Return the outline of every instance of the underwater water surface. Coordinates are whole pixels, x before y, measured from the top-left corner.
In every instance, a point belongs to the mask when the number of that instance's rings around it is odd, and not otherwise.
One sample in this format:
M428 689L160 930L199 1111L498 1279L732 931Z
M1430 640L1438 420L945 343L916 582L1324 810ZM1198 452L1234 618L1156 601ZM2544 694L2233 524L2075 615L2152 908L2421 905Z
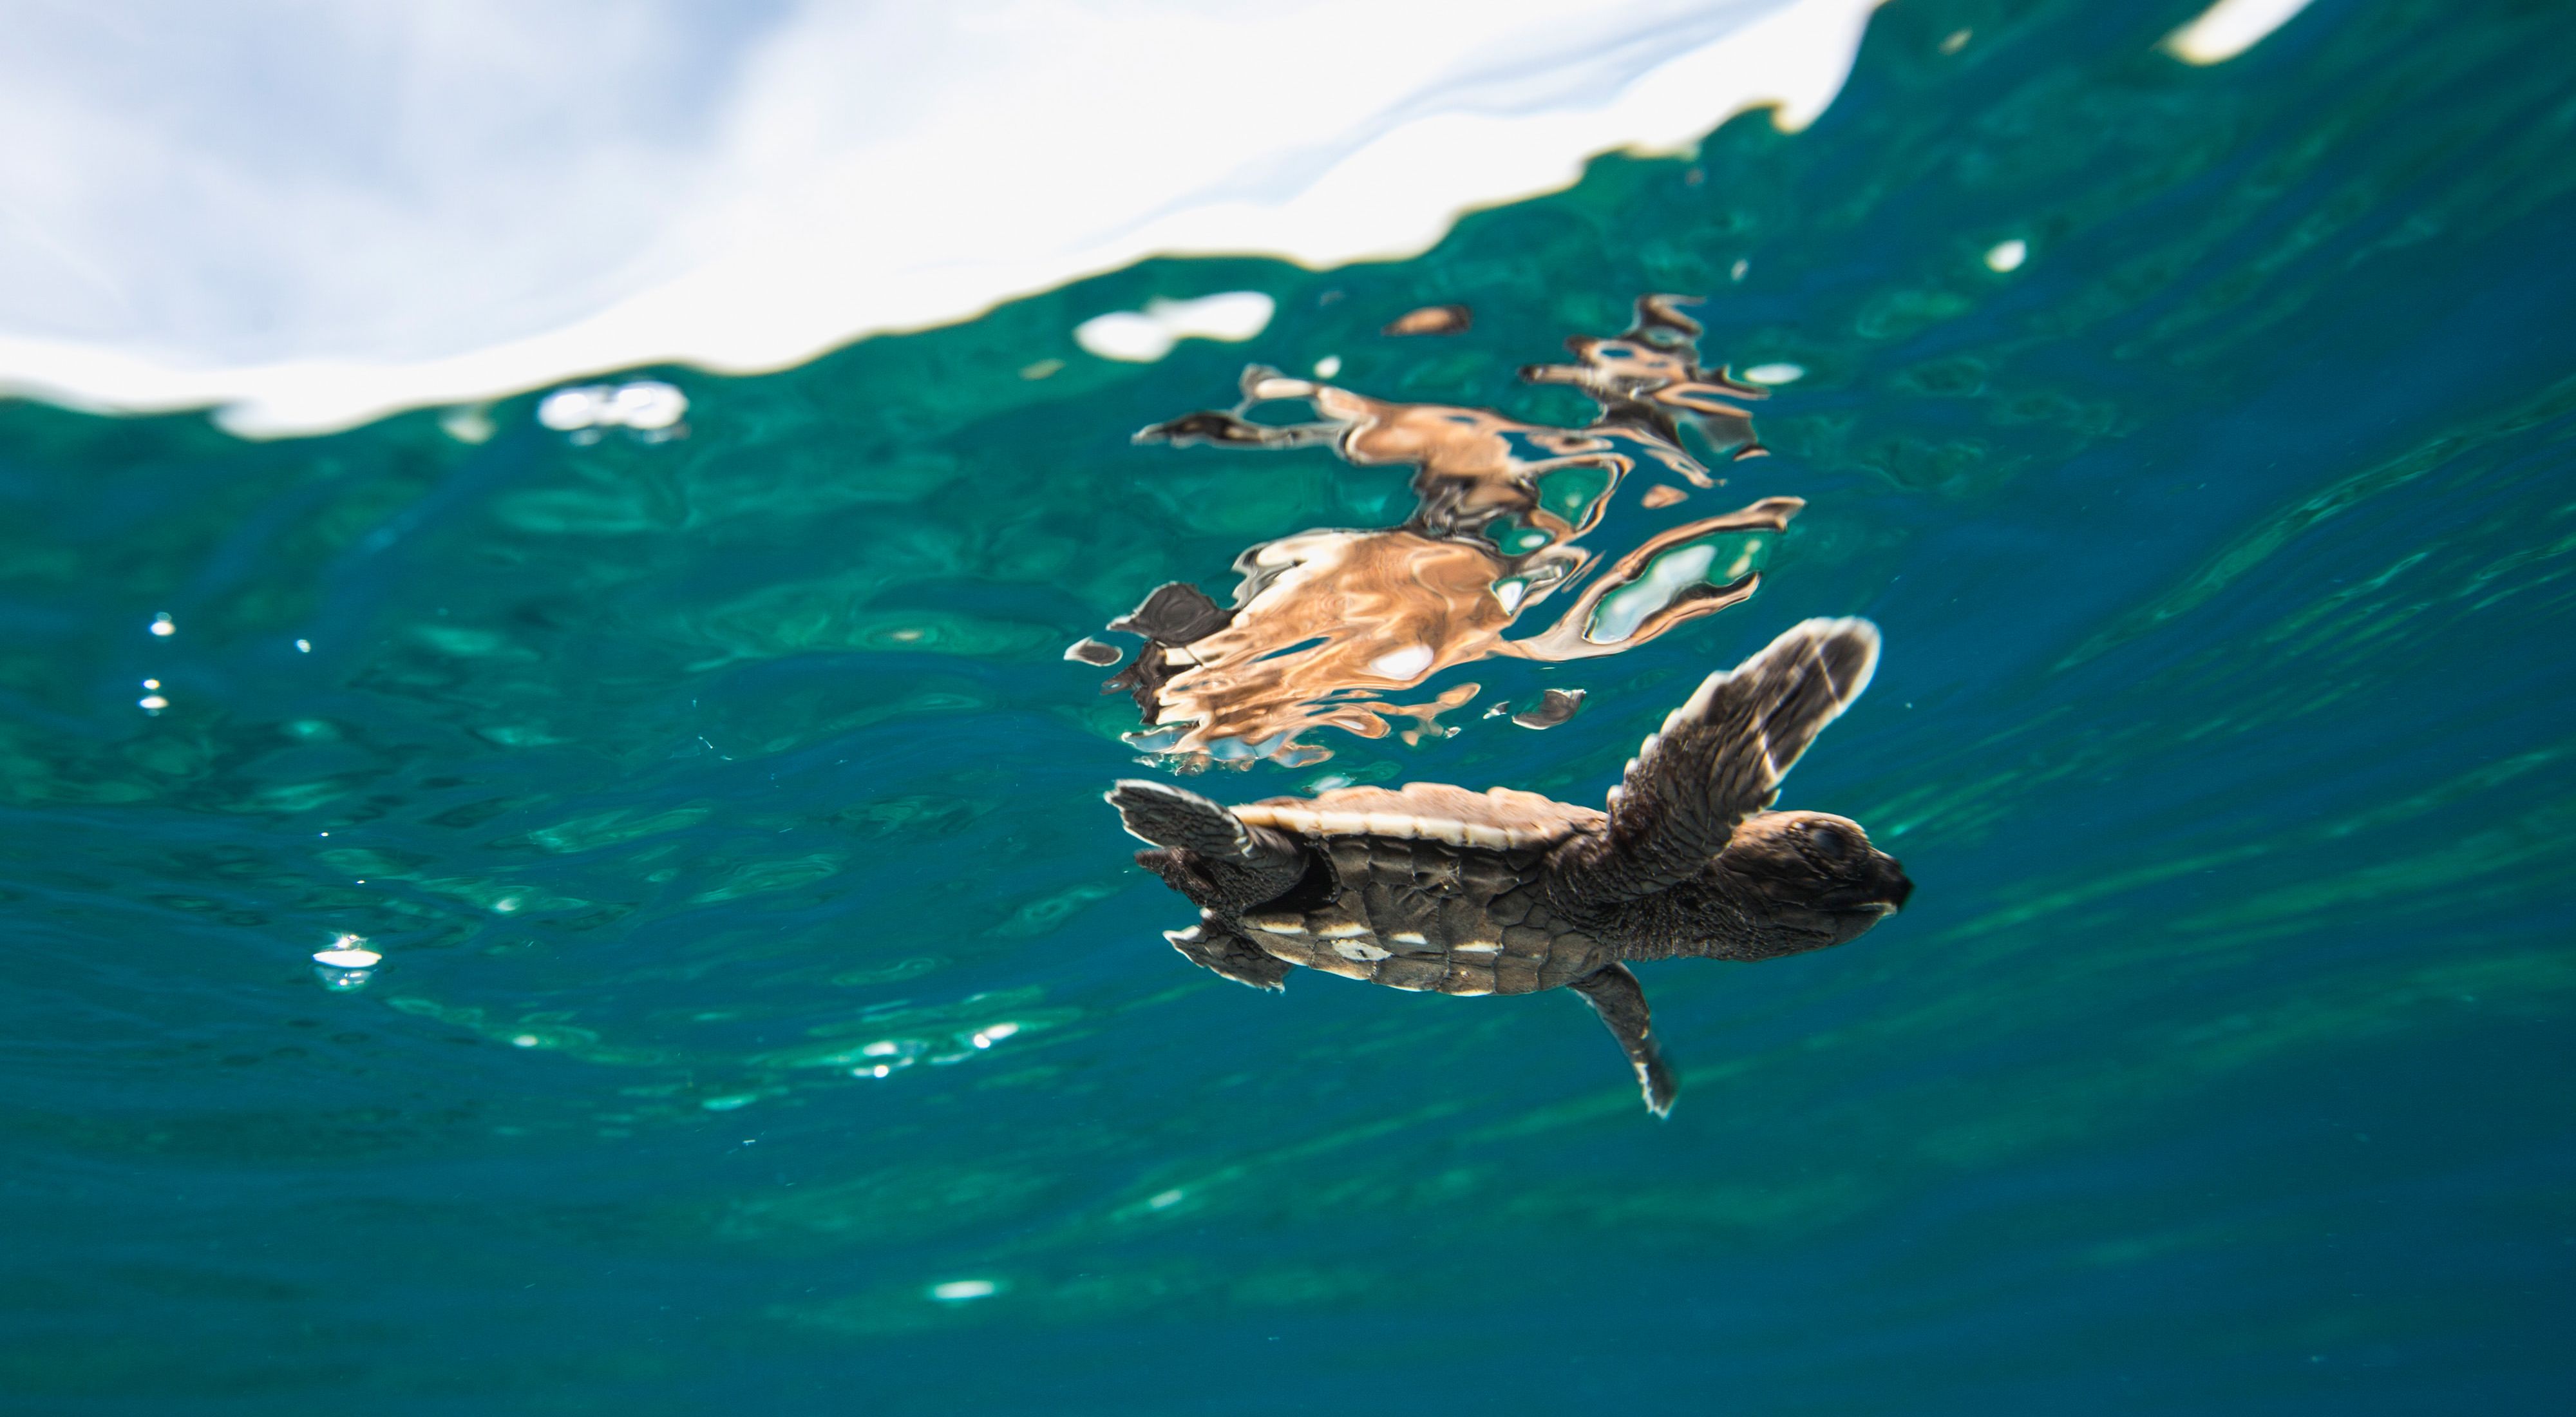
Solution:
M0 1406L14 1412L448 1412L1457 1411L2545 1413L2574 1403L2576 856L2576 155L2567 6L2323 0L2238 60L2195 69L2154 47L2194 7L1901 2L1878 15L1846 92L1802 134L1741 116L1685 159L1600 158L1568 192L1475 214L1421 258L1317 272L1257 259L1158 261L757 379L648 368L688 401L679 423L563 432L530 395L305 440L241 442L194 416L127 419L0 405ZM1908 908L1854 944L1770 962L1640 965L1682 1097L1658 1122L1577 999L1398 993L1302 971L1274 996L1196 970L1159 937L1189 922L1098 798L1113 779L1154 774L1234 802L1348 782L1510 785L1589 805L1698 679L1809 615L1866 615L1886 636L1875 684L1790 776L1783 802L1857 818L1915 881ZM1758 458L1682 424L1679 447L1721 487L1633 471L1602 496L1591 577L1667 531L1777 496L1805 503L1781 528L1651 575L1603 654L1357 661L1434 712L1355 713L1193 758L1068 650L1174 582L1229 604L1246 550L1316 533L1390 535L1420 508L1408 468L1305 447L1171 446L1136 431L1234 402L1245 365L1556 434L1598 413L1579 388L1517 376L1626 329L1643 294L1693 295L1699 359L1743 379ZM1239 290L1276 301L1260 333L1120 363L1074 341L1094 316ZM1408 312L1454 303L1473 317L1453 333L1383 334ZM1658 609L1759 570L1747 594L1661 622ZM1509 628L1539 635L1581 594L1574 582ZM1584 697L1542 732L1486 710L1548 705ZM1558 544L1493 542L1491 576Z

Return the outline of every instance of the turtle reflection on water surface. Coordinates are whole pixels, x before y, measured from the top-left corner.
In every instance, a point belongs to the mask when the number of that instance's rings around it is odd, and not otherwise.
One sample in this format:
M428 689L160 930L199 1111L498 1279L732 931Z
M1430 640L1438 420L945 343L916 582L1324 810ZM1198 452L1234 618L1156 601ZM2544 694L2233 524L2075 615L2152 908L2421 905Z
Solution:
M1505 638L1524 612L1593 572L1596 553L1578 540L1597 526L1628 472L1652 469L1704 489L1717 483L1680 444L1679 421L1691 420L1715 447L1740 459L1762 454L1743 404L1764 392L1699 367L1693 343L1701 329L1661 296L1640 300L1635 325L1622 337L1571 339L1575 362L1523 369L1525 381L1576 387L1600 407L1585 428L1538 426L1474 408L1388 402L1257 366L1245 371L1237 410L1196 412L1140 431L1138 441L1271 449L1328 446L1356 466L1412 466L1416 509L1398 528L1308 530L1251 547L1235 560L1239 583L1229 609L1186 582L1162 586L1111 629L1147 639L1136 660L1105 687L1131 689L1148 726L1129 741L1189 766L1266 757L1296 765L1329 756L1298 736L1319 725L1379 738L1394 714L1428 719L1479 691L1461 684L1433 705L1399 705L1373 697L1408 691L1443 670L1493 656L1564 662L1622 652L1752 595L1762 548L1804 504L1782 496L1662 531L1613 562L1544 633ZM1302 399L1318 420L1290 426L1258 424L1243 416L1256 403Z
M1863 692L1875 667L1880 637L1867 621L1815 619L1796 626L1733 671L1714 674L1644 742L1601 812L1499 787L1482 794L1444 785L1338 789L1310 799L1281 798L1230 808L1164 783L1124 780L1107 795L1128 831L1154 846L1135 858L1200 907L1199 923L1166 936L1191 961L1246 985L1279 990L1293 965L1410 990L1477 996L1572 988L1594 1006L1635 1067L1649 1109L1664 1115L1678 1087L1657 1046L1640 984L1623 962L1688 956L1755 961L1849 942L1903 905L1912 888L1897 862L1873 848L1859 824L1820 812L1769 811L1782 777L1819 732Z

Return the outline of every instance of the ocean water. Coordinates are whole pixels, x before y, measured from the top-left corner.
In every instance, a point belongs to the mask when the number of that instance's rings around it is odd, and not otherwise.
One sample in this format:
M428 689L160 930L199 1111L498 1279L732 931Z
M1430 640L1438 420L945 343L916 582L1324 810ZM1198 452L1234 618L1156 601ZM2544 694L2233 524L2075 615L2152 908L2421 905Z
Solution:
M121 420L0 403L0 1405L13 1412L1570 1412L2563 1412L2576 1397L2565 1319L2576 1296L2576 963L2565 906L2576 865L2576 580L2576 106L2562 77L2576 12L2555 4L2322 1L2239 60L2189 68L2153 47L2193 7L1903 2L1878 15L1846 92L1802 134L1739 117L1687 159L1600 158L1571 191L1471 215L1420 259L1315 272L1261 259L1158 261L759 379L649 368L690 400L670 436L551 432L528 397L286 442L240 442L193 415ZM1769 963L1641 965L1682 1099L1657 1122L1578 1000L1417 995L1303 973L1267 996L1194 969L1159 939L1191 912L1140 869L1099 794L1116 777L1170 773L1234 801L1343 781L1505 784L1590 803L1688 687L1807 615L1867 615L1887 637L1876 684L1791 776L1784 801L1862 820L1917 882L1909 908L1855 944ZM1229 404L1252 361L1387 400L1490 409L1533 428L1580 426L1593 406L1515 372L1621 330L1641 293L1695 294L1704 361L1781 379L1750 411L1767 459L1689 442L1727 485L1649 509L1632 475L1596 536L1603 557L1762 496L1804 498L1747 598L1605 657L1443 667L1421 696L1480 686L1457 711L1205 765L1147 751L1137 705L1063 650L1173 581L1228 599L1245 550L1313 530L1392 528L1414 504L1404 469L1294 450L1135 444L1137 428ZM1099 312L1245 289L1278 302L1261 334L1132 365L1086 355L1070 332ZM1483 712L1579 687L1581 712L1541 733ZM1461 334L1381 336L1408 309L1469 305ZM312 960L349 935L382 958L362 980Z

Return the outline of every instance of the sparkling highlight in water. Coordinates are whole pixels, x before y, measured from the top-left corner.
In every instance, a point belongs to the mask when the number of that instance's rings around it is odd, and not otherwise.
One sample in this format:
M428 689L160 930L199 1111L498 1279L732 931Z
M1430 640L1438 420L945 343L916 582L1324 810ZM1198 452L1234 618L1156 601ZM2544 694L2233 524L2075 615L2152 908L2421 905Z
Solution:
M365 947L367 943L365 937L352 933L343 933L335 937L330 947L313 955L316 977L326 989L335 992L352 992L365 987L382 961L382 954Z

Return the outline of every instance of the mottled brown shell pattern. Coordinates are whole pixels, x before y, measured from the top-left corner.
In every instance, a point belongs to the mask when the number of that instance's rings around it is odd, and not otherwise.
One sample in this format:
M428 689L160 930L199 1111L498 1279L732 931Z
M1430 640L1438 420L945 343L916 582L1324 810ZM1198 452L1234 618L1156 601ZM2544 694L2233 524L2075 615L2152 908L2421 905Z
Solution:
M1300 833L1303 843L1329 858L1338 890L1330 902L1304 910L1251 910L1238 921L1242 936L1274 957L1291 964L1404 989L1465 995L1518 994L1558 987L1597 968L1611 957L1594 938L1549 915L1536 887L1544 849L1483 850L1453 846L1443 840L1362 835L1328 836Z

